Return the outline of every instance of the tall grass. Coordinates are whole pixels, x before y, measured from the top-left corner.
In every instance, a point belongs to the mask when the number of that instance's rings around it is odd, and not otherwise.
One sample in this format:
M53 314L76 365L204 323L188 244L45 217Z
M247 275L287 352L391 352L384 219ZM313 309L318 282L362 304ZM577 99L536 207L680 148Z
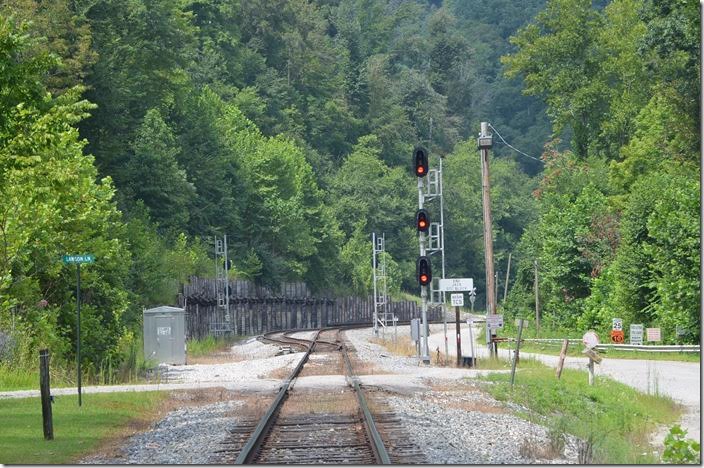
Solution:
M594 463L623 464L657 463L659 459L649 443L649 437L658 424L670 424L676 420L683 409L667 397L643 394L632 388L605 377L597 377L595 385L589 386L586 372L564 368L561 380L556 380L553 368L537 367L523 370L516 377L515 387L511 389L508 374L491 374L481 379L494 383L486 386L487 391L499 400L515 402L527 409L519 415L549 427L558 427L590 443Z
M215 337L210 335L201 339L192 339L187 341L187 352L189 357L202 357L220 351L224 351L238 339L243 337Z

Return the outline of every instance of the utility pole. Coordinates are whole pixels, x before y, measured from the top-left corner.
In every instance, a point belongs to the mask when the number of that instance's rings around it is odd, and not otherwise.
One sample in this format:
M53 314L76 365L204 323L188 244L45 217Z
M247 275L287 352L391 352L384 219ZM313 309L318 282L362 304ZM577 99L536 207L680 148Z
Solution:
M539 295L538 272L538 261L534 259L534 281L535 303L536 330L536 335L539 335L540 329L540 316Z
M481 122L480 134L478 140L478 145L480 152L481 162L482 184L483 223L484 231L485 268L486 278L486 311L487 315L491 315L496 314L496 310L494 274L494 264L491 209L490 190L489 155L489 151L492 146L492 136L489 132L487 122ZM496 350L492 339L495 335L491 329L487 326L487 344L491 355L496 355Z

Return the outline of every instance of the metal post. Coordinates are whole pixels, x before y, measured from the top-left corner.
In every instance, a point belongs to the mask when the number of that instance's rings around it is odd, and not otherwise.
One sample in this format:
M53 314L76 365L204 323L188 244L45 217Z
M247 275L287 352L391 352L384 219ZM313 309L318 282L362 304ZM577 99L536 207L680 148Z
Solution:
M374 231L372 234L372 254L373 288L374 299L373 302L374 306L373 315L373 331L375 336L378 336L378 323L377 300L378 296L377 285L377 266L376 243L376 235Z
M81 406L82 404L81 391L81 365L80 342L81 338L80 325L80 263L76 263L77 267L77 293L76 297L77 303L77 383L78 401L78 405Z
M494 265L491 210L490 189L489 158L489 148L480 148L482 180L482 195L483 217L485 260L487 314L496 314L494 274ZM487 122L481 122L481 128L480 139L490 137ZM491 342L490 337L487 337L489 351L491 355L495 354L495 350ZM487 331L491 330L487 327Z
M538 261L534 259L534 280L535 302L535 309L536 331L536 337L539 336L540 330L540 319L539 296L538 273Z
M50 391L49 355L48 349L42 349L40 352L40 389L42 410L43 428L44 438L47 440L53 440L53 422Z
M519 319L519 324L517 337L513 361L512 365L511 378L511 388L514 384L516 365L519 360L519 352L522 332L524 321L523 319Z
M587 365L589 375L588 376L588 382L590 386L594 384L594 361L590 356L589 360L588 367Z
M427 321L428 295L428 286L421 286L421 358L425 364L430 362L428 343L428 333L429 329ZM423 208L424 197L423 192L423 178L418 178L419 209ZM420 256L425 256L426 252L425 245L425 234L422 230L419 234L419 238Z
M460 366L461 364L461 357L462 355L461 350L460 315L460 309L458 305L455 308L456 331L456 335L457 357L457 365Z
M473 319L470 319L470 320L468 324L469 328L469 339L471 352L472 360L473 364L476 360L474 349L474 341L472 328L473 324Z
M506 274L506 278L504 288L503 303L505 304L507 293L509 280L511 261L511 257L512 253L510 251L509 255L507 269Z
M441 255L442 279L445 279L445 264L444 221L443 171L443 158L441 155L439 163L439 186L440 208L440 237ZM441 291L442 308L444 331L445 352L446 360L449 355L448 346L448 336L446 306L446 298L445 291Z
M234 321L234 328L235 334L238 334L237 323L237 317L231 317L230 312L230 297L229 278L229 274L228 251L227 238L226 233L223 238L224 247L225 270L224 268L225 286L225 292L226 314L229 331L232 332L233 330L233 326L232 322Z

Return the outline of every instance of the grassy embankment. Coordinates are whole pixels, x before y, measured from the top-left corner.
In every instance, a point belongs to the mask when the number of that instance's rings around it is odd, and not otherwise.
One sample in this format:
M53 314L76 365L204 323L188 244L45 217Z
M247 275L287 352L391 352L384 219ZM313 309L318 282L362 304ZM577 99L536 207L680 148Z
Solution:
M486 390L497 400L516 403L527 409L518 412L519 416L549 427L552 439L551 443L558 446L565 441L559 436L565 432L575 435L591 444L593 453L592 463L612 464L659 463L659 456L649 444L649 436L659 424L671 425L679 418L682 408L667 397L643 394L632 388L606 377L597 377L594 385L589 387L587 372L568 369L563 370L561 381L556 379L554 369L542 366L521 370L516 376L515 386L512 390L509 383L510 376L505 373L493 373L480 379L488 383Z
M48 441L43 440L41 404L39 398L9 399L0 399L0 464L62 464L74 462L97 448L106 441L125 435L136 427L146 426L158 413L160 405L167 396L166 392L128 392L107 394L83 394L82 407L78 408L76 395L55 397L53 409L54 440Z
M551 443L561 450L564 440L563 434L567 432L587 441L592 445L593 456L592 461L598 463L659 463L659 456L649 444L649 436L659 424L671 425L676 422L683 409L667 397L644 394L630 387L606 377L597 377L594 386L589 386L587 371L564 369L560 381L556 378L554 369L533 359L522 357L518 363L515 386L510 389L510 372L494 373L479 379L487 382L486 389L491 395L501 401L510 401L527 408L518 415L548 427L552 439ZM383 346L392 354L404 356L415 356L415 348L409 337L403 336L395 343L390 339L375 339L369 340ZM476 370L511 370L510 361L506 359L486 359L478 359ZM448 361L448 367L455 367L453 356ZM433 355L432 364L439 364Z

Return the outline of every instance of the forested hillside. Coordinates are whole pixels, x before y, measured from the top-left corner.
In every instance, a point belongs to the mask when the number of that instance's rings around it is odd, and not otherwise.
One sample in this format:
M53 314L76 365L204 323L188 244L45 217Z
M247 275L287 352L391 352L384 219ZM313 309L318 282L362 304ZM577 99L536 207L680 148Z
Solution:
M676 325L686 326L691 340L699 337L699 24L697 3L644 0L585 1L371 0L2 0L0 11L0 332L11 338L16 358L33 359L38 345L49 345L60 358L71 359L75 332L75 270L60 263L63 253L94 253L97 261L83 272L84 299L82 336L87 368L130 354L139 333L142 307L173 302L179 284L192 274L212 275L209 235L229 235L234 276L272 285L285 280L302 280L318 292L370 294L370 235L373 230L387 235L392 291L418 293L413 274L418 247L412 221L418 197L410 168L411 148L420 142L430 149L433 164L445 156L447 276L473 276L482 299L484 279L479 160L474 141L481 121L490 121L508 142L541 161L515 153L497 138L492 157L492 193L497 271L503 279L509 251L515 258L505 314L527 314L532 307L532 264L539 260L545 320L557 327L604 327L613 314L663 326L671 336Z

